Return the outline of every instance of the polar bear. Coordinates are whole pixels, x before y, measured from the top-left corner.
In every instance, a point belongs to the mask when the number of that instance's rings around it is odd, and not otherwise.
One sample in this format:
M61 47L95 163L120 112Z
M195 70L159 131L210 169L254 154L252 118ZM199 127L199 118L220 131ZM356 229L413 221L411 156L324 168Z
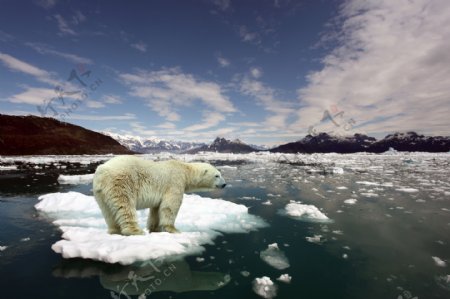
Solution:
M207 189L224 188L226 184L220 172L210 164L204 163L187 163L175 160L155 162L133 156L128 155L116 157L97 167L93 181L93 190L95 198L105 219L110 234L134 235L144 234L143 230L138 226L136 210L150 208L147 226L149 232L168 232L173 233L178 232L174 225L177 214L182 202L183 193Z

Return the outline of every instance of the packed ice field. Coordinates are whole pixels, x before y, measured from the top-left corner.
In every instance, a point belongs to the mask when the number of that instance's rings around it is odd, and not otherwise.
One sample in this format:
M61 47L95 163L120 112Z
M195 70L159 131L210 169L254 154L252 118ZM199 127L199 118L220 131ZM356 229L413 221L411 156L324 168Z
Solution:
M178 234L163 233L134 236L107 235L105 223L93 196L75 192L43 194L34 208L62 231L61 239L52 245L52 249L66 258L77 257L105 262L128 265L158 258L173 259L193 255L201 262L206 245L214 244L216 238L222 234L247 233L268 227L271 223L261 215L254 215L251 208L257 204L264 205L268 209L274 209L279 217L288 217L296 221L312 223L310 233L301 237L318 246L331 242L330 247L343 259L351 259L356 237L366 240L360 244L362 250L372 251L370 237L364 236L364 232L346 233L354 226L371 221L378 223L390 221L394 224L408 222L424 226L424 230L432 232L435 239L429 241L447 247L450 225L450 153L415 153L390 151L383 154L277 154L264 152L244 154L202 153L194 155L179 155L167 153L139 156L152 160L178 159L186 162L197 161L209 162L217 167L225 178L231 177L226 190L242 184L265 190L264 199L254 194L242 194L234 201L206 197L201 194L186 194L175 225L182 232ZM276 297L277 283L289 283L292 278L288 270L290 257L283 253L283 245L273 242L260 252L260 260L281 271L279 277L254 277L253 291L265 298ZM37 171L49 164L64 167L63 163L78 163L82 165L102 162L114 157L111 155L96 156L42 156L0 157L0 171L14 171L18 162L31 165ZM430 266L443 269L435 278L440 287L450 290L450 276L447 270L450 256L437 249L436 254L426 252ZM66 174L59 175L58 183L67 185L91 184L93 173L77 175ZM148 211L139 211L140 226L144 228ZM288 190L299 190L300 198L288 194ZM413 244L405 250L416 251ZM417 255L424 255L417 248ZM243 270L242 275L250 275ZM400 224L399 235L403 228Z

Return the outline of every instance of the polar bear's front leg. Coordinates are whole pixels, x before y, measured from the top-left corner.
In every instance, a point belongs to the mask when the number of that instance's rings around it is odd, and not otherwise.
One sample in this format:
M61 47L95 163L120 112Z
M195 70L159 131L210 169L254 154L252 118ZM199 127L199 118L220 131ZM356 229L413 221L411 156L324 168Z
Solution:
M159 230L159 205L158 207L154 207L150 208L150 210L147 223L147 227L150 233L151 232L158 232Z
M164 196L161 202L159 209L159 231L164 232L175 233L180 232L175 228L174 224L180 207L182 202L183 194L182 192L167 192L166 196Z

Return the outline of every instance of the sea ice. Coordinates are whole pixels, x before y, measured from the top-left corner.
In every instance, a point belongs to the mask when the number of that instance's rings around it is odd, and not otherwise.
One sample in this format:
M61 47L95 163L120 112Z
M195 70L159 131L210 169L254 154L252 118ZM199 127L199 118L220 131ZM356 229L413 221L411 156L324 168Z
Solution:
M394 189L397 191L409 193L414 193L420 191L417 189L413 188L401 187L403 188Z
M331 220L323 213L319 209L313 205L302 204L298 202L292 201L284 207L286 208L280 211L281 214L287 215L299 220L311 222L330 222Z
M264 298L268 299L276 297L277 293L277 285L273 283L269 277L265 276L264 276L260 278L256 278L253 282L253 289L255 293Z
M441 258L434 256L432 256L432 258L434 261L436 265L437 266L442 267L446 267L446 262L441 259Z
M323 235L315 235L312 237L305 237L306 241L317 244L320 244L322 236Z
M277 243L272 243L274 244L269 244L267 249L261 252L260 255L261 259L271 266L279 270L287 269L290 265L288 260L283 251L280 250Z
M344 203L351 205L356 204L357 200L358 199L351 198L349 199L344 200Z
M281 276L277 278L277 280L282 282L290 284L289 283L291 282L292 278L289 274L281 274L283 275L279 275Z
M0 246L0 252L6 250L8 247L9 246Z
M250 274L250 272L243 270L245 271L241 271L240 274L245 277L248 277Z
M86 174L84 175L59 175L58 179L58 183L61 184L88 184L92 182L94 175L95 174Z
M40 202L34 207L40 212L53 220L53 223L61 229L63 233L61 240L52 245L52 249L66 258L73 258L77 257L96 260L109 263L131 264L137 261L143 261L153 259L198 254L204 251L203 244L213 244L214 238L222 233L246 233L268 225L261 218L247 213L249 208L225 200L206 198L195 195L185 195L175 225L182 232L177 234L161 233L154 233L138 236L111 235L107 233L106 224L94 198L77 192L47 194L39 197ZM140 210L138 214L140 227L145 227L147 220L147 210Z

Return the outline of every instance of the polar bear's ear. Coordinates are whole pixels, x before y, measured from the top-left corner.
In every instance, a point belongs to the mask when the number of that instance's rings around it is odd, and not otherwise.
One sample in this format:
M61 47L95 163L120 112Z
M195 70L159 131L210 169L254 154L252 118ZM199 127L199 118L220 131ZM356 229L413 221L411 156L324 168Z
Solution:
M203 175L206 175L208 171L209 170L205 170L203 173Z

